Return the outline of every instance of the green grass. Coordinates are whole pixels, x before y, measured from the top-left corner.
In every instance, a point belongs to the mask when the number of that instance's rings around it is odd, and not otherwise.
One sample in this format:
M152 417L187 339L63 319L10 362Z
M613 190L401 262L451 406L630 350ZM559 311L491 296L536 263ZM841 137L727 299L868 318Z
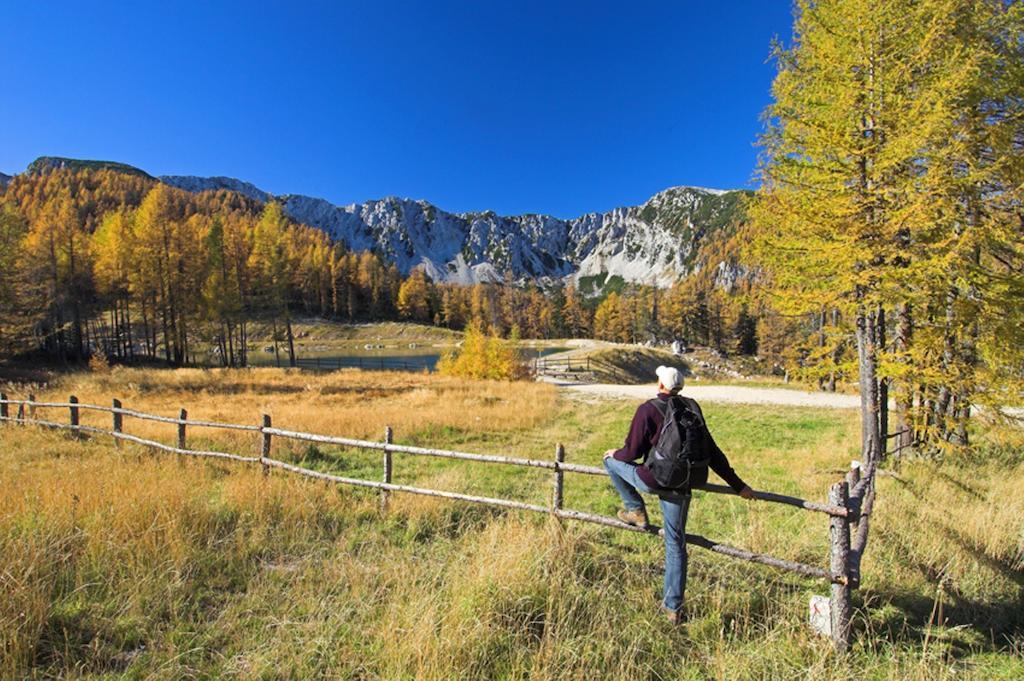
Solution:
M0 428L0 580L7 596L0 604L0 673L9 678L73 676L79 678L631 678L663 679L744 678L1021 678L1024 674L1024 523L1024 472L1019 461L905 465L898 478L882 477L862 589L855 595L855 646L843 659L804 625L809 595L828 592L823 584L692 548L687 594L693 619L686 629L671 629L657 613L663 549L652 537L395 493L388 513L379 514L377 493L312 482L234 465L185 461L130 448L116 452L104 438L79 442L56 433ZM853 413L778 407L707 405L705 411L714 436L752 486L818 499L856 451L859 430ZM397 442L551 459L556 441L565 443L569 461L597 464L604 450L620 444L636 404L615 401L573 402L563 399L535 427L509 428L431 423L395 433ZM738 546L824 566L827 557L826 517L720 495L698 494L687 530ZM395 454L395 481L546 503L551 481L548 472ZM380 452L276 444L274 454L353 477L380 478ZM605 478L568 475L566 506L611 514L618 503ZM225 445L214 436L195 436L194 446Z
M461 332L435 326L408 322L379 322L350 324L317 318L293 320L293 333L297 345L354 345L360 347L365 343L371 342L392 345L406 345L411 342L426 344L438 343L447 344L459 341L462 336ZM250 343L263 344L271 342L273 338L273 328L271 324L263 322L253 322L248 329ZM284 338L284 329L278 328L279 337ZM282 347L282 352L286 352L286 348Z
M601 273L597 275L580 277L577 284L580 292L586 299L586 304L590 307L595 308L613 292L622 294L626 287L626 281L619 275L608 275L608 273Z

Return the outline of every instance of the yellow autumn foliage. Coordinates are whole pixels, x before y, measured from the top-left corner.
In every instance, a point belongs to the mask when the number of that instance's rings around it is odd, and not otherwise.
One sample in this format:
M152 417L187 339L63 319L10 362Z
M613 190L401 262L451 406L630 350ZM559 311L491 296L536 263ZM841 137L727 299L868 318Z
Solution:
M521 380L529 376L529 368L522 359L515 345L519 332L514 328L508 341L496 335L486 334L482 331L479 323L474 320L467 326L461 347L445 353L438 362L437 371L444 375L478 379L505 380Z

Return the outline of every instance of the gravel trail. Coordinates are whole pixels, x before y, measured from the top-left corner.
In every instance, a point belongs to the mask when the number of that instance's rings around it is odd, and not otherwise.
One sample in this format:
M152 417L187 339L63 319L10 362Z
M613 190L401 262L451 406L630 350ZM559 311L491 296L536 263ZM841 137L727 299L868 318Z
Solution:
M860 405L860 397L856 395L803 391L778 388L770 388L718 385L697 385L685 384L681 394L703 402L718 402L752 404L765 404L846 409L857 409ZM655 385L577 384L551 381L564 389L583 396L641 399L650 398L656 394Z

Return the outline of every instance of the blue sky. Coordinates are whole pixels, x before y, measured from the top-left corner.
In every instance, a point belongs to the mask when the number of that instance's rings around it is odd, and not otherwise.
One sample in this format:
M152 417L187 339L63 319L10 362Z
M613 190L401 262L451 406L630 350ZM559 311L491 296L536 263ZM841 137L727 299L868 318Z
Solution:
M789 40L792 15L789 0L634 2L221 2L77 3L0 0L0 172L19 172L38 155L54 155L122 161L156 174L229 175L276 193L303 193L345 204L390 195L427 199L452 211L491 209L503 214L535 212L567 217L641 202L664 187L682 184L727 188L751 186L761 112L768 103L773 67L767 60L773 35Z

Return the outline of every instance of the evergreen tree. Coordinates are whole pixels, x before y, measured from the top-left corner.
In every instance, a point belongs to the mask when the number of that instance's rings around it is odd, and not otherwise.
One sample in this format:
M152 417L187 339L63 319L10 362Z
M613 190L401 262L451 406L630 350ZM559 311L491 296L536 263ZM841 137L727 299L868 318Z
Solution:
M758 350L757 325L757 319L753 316L749 314L747 305L743 304L740 310L734 327L733 334L735 341L735 349L738 354L745 355L756 355Z

